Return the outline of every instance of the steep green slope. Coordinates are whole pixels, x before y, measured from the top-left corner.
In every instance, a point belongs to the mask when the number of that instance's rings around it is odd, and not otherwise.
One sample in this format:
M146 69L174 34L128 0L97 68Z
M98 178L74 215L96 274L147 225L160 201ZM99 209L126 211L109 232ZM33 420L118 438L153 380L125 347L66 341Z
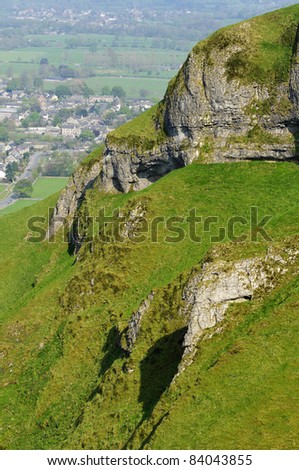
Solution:
M145 425L131 445L140 445L140 440L145 448L164 449L179 449L183 443L185 449L212 448L271 449L294 449L298 444L296 409L298 353L299 278L294 274L271 295L266 302L254 302L250 305L232 308L220 332L216 332L213 341L209 340L210 330L202 343L194 362L176 382L162 399L150 422Z
M12 253L14 262L0 272L3 289L10 301L4 311L4 402L2 447L9 448L112 448L149 446L153 448L169 447L188 448L191 442L188 430L171 443L172 425L179 428L179 420L196 409L204 415L208 428L210 409L196 405L201 399L201 390L192 384L205 379L208 395L219 394L219 385L213 374L217 368L207 368L205 364L214 360L235 338L253 342L260 355L240 354L238 367L239 380L243 385L248 414L240 413L238 420L240 429L246 427L248 415L263 409L263 403L249 397L254 383L258 384L259 374L253 379L246 371L259 367L267 329L257 326L257 333L252 333L248 317L258 326L265 308L274 330L281 326L276 317L275 301L260 310L258 304L238 309L224 324L224 334L205 341L206 359L199 356L189 370L182 374L175 387L168 390L182 356L182 343L188 320L179 314L182 291L190 272L203 258L211 246L210 236L199 223L197 235L202 235L202 243L196 243L187 236L179 243L164 240L166 235L177 236L160 222L157 238L138 243L133 238L105 243L96 235L93 241L84 241L75 263L58 234L56 244L30 244L27 239L26 219L33 214L44 215L47 205L41 203L16 215L0 219L1 236L8 233L14 220L14 240L10 239L7 248ZM80 211L87 216L97 215L100 208L105 207L108 214L115 208L120 208L135 235L140 235L140 227L135 223L140 211L151 221L156 217L187 216L193 207L201 217L219 216L219 224L213 224L212 235L216 235L232 216L250 217L250 207L259 207L259 220L268 215L272 216L266 230L278 246L286 236L292 238L298 231L299 177L297 164L246 163L226 165L193 165L174 172L140 193L109 195L90 189ZM130 317L151 291L155 291L154 300L142 325L142 331L129 357L119 345ZM264 253L270 242L231 243L226 236L225 241L214 245L222 257L240 258ZM234 439L227 434L220 434L216 445L221 448L256 446L256 441L250 433L238 444L237 430ZM280 361L292 365L291 349L294 338L293 333L271 341L273 348L286 349ZM271 380L263 385L279 421L285 416L280 396L272 393L273 384ZM258 425L277 446L281 446L280 427L275 427L268 418ZM221 404L224 421L232 412L232 400L237 390L227 382L227 398ZM192 416L193 435L201 439L202 447L214 447L214 431L204 439ZM278 391L283 379L279 369L273 368L273 380ZM168 419L162 422L163 439L158 432L149 437L165 414L170 413ZM284 321L291 323L296 309L288 309ZM282 296L293 276L289 273L289 278L281 281ZM90 217L82 227L86 234L91 230ZM285 394L293 394L292 382L287 382ZM241 234L242 225L236 224L236 236ZM229 361L221 373L229 375ZM249 234L249 226L244 225L242 233ZM188 224L184 221L181 225L187 234ZM238 407L245 405L241 395ZM179 391L186 386L186 396ZM268 366L273 367L271 355ZM265 439L259 446L267 445ZM228 359L236 356L228 353Z

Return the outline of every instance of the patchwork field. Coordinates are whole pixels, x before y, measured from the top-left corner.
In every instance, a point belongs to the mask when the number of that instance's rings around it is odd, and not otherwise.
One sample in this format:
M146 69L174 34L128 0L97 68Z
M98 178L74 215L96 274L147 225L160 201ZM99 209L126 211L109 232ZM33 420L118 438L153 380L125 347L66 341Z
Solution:
M184 40L177 41L177 48L157 47L156 41L162 41L158 38L142 37L118 37L111 35L80 34L76 35L31 35L25 37L26 47L9 50L0 50L0 74L4 77L20 76L25 73L39 75L41 61L46 58L50 67L58 67L62 64L74 69L80 79L84 79L99 94L103 86L122 86L130 98L139 98L139 89L146 89L152 98L161 98L166 90L167 82L175 73L186 57L187 52L194 46L193 42ZM50 81L45 81L45 89L52 90L58 83ZM94 78L88 79L88 73L95 74Z

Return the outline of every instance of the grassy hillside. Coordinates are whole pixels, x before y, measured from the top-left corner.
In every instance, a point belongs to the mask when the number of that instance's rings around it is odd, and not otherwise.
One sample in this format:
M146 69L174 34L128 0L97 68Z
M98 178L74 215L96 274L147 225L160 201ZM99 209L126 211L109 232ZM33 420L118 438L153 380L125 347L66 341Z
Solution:
M231 308L223 330L210 341L207 335L194 362L172 387L170 393L164 395L150 422L138 434L138 440L143 438L143 444L146 448L165 449L180 449L182 441L186 449L211 448L218 449L226 445L230 449L238 448L247 449L294 449L298 443L298 435L295 415L297 382L295 372L298 353L298 345L296 339L298 332L299 290L299 278L293 275L284 284L274 291L265 302L258 301L248 305ZM163 411L164 420L157 427ZM156 431L151 435L152 428Z
M202 235L202 243L196 243L187 236L180 242L166 241L165 236L176 236L161 223L151 239L138 244L132 239L104 243L97 234L92 242L84 242L77 259L68 254L68 247L59 236L55 243L29 243L27 221L32 215L46 216L48 206L54 207L54 198L0 219L1 249L0 285L4 343L3 380L2 447L15 449L76 448L233 448L294 447L292 408L295 336L294 316L298 311L298 284L293 272L284 278L271 295L233 308L223 326L223 333L205 339L193 365L169 388L182 354L182 341L188 320L178 314L182 290L192 268L196 268L212 246L210 238L234 216L250 217L250 207L258 207L260 220L267 215L272 216L266 230L278 247L287 236L291 241L298 234L299 180L298 165L285 163L268 164L248 162L224 165L194 165L175 171L142 192L110 195L89 189L80 215L93 216L104 206L108 214L118 207L128 220L140 207L150 222L156 217L187 216L191 208L203 217L219 217L219 224L214 224L210 235L199 223L197 235ZM132 314L153 289L155 296L131 356L127 357L119 347L120 335ZM224 241L213 246L222 258L239 258L264 253L270 241L234 243L226 237ZM83 224L86 234L93 229L90 224ZM242 226L237 224L235 234L240 236ZM244 225L242 233L249 234L249 225ZM188 227L185 220L181 225L187 234ZM140 235L140 229L136 225L135 234Z

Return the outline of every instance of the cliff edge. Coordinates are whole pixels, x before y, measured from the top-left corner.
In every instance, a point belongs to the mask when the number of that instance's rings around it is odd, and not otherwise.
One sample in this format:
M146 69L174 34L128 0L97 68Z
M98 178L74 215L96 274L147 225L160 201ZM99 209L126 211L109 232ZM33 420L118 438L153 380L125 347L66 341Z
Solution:
M61 196L55 209L50 232L54 234L53 222L66 215L71 219L87 188L95 184L101 191L126 192L143 189L171 171L194 162L203 163L213 163L248 160L286 161L298 159L299 103L299 4L219 30L195 46L175 78L170 82L164 98L158 105L108 135L104 147L95 160L90 159L88 169L80 167ZM74 184L78 179L80 183L73 192Z

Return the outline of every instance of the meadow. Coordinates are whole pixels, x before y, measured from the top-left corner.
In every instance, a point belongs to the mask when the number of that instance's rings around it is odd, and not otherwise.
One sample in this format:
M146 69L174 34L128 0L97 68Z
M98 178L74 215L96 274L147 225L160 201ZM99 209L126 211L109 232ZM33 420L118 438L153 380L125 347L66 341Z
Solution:
M130 98L139 98L139 89L146 89L151 97L160 99L164 95L168 80L172 78L185 59L188 52L194 45L193 41L178 40L176 48L166 43L158 48L154 41L164 41L158 38L137 37L119 37L111 35L82 34L74 35L44 35L29 35L25 37L24 47L11 50L0 50L0 75L5 78L19 76L23 74L39 74L41 61L46 58L50 66L58 67L63 64L73 68L78 74L79 78L86 80L96 93L100 93L103 86L122 86ZM45 90L53 90L57 86L57 82L45 81ZM88 74L92 71L95 76L88 79Z
M4 196L5 194L7 189L7 185L3 184L0 183L0 201Z
M67 177L39 177L33 185L33 191L32 198L46 199L53 194L57 192L62 190L66 185L69 178Z
M33 191L31 199L19 199L15 202L4 209L0 209L0 217L8 214L15 213L26 207L32 206L37 203L37 199L42 200L47 198L53 194L63 189L67 183L68 178L64 177L40 177L34 182L33 187ZM1 192L0 194L1 199ZM1 191L1 186L0 190Z

